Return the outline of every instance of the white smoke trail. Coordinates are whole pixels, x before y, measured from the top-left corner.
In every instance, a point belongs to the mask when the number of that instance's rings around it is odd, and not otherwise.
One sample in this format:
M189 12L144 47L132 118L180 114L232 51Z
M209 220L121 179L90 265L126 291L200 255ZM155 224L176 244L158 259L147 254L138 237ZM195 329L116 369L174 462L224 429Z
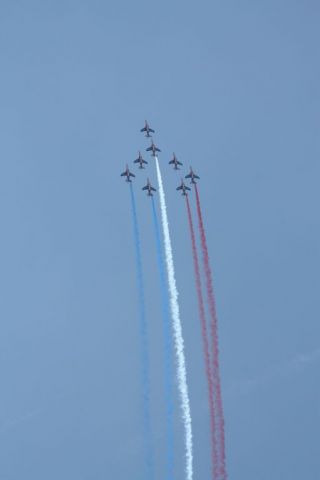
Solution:
M166 205L161 173L157 156L155 157L158 183L164 241L166 262L168 279L170 298L170 305L173 324L175 351L177 359L177 371L178 387L181 401L182 415L185 433L186 470L186 474L187 480L192 480L193 476L193 456L192 433L192 424L186 372L186 365L184 351L184 343L182 333L182 328L180 318L178 299L178 293L176 285L174 268L172 251Z

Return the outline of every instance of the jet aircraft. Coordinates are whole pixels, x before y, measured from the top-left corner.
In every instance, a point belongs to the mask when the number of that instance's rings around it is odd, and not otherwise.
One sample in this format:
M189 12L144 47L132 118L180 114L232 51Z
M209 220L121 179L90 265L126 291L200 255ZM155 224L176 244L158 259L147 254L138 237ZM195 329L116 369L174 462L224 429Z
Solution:
M149 132L154 133L156 132L152 129L150 127L147 121L145 119L145 125L140 131L142 132L146 132L146 137L150 137L151 136Z
M191 183L196 184L195 178L196 179L200 179L200 177L195 174L191 166L190 169L190 173L184 177L189 179L191 179Z
M151 144L151 146L145 150L148 151L152 151L152 154L150 154L154 157L156 156L156 152L161 152L161 151L154 143L152 139Z
M135 175L134 174L130 172L128 165L126 165L126 169L122 174L121 172L121 176L126 176L126 180L127 182L131 182L130 176L131 177L135 177Z
M187 195L187 191L190 191L191 189L185 185L183 179L181 179L181 185L176 188L176 190L182 190L182 195Z
M147 195L149 196L153 196L152 192L154 191L155 193L156 189L151 185L149 178L147 180L147 184L146 186L142 188L142 190L146 190L148 191Z
M178 165L182 166L182 163L179 161L178 160L175 154L176 153L173 153L173 157L171 161L168 163L174 165L174 169L177 170L179 170Z
M139 155L137 159L133 161L135 162L133 163L137 163L141 164L139 166L140 169L144 169L144 166L142 165L149 163L143 159L140 151L139 150Z

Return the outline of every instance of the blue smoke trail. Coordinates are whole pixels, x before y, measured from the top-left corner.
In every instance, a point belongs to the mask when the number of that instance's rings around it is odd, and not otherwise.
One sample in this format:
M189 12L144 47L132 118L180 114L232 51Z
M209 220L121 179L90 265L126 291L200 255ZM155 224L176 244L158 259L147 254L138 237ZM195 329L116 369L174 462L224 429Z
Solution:
M152 209L157 251L157 259L160 278L160 283L162 310L163 322L164 350L165 380L166 419L166 446L167 450L166 455L166 459L167 463L166 468L166 480L173 480L174 461L174 457L173 453L174 449L174 434L173 411L173 379L174 375L173 368L173 358L171 334L171 319L170 315L168 291L166 279L166 274L162 248L161 243L161 238L158 219L154 199L152 196Z
M153 480L154 476L154 459L152 443L152 433L150 417L150 386L149 363L149 355L146 317L145 310L145 304L144 285L142 264L141 255L141 248L136 205L132 184L130 182L130 189L132 212L134 234L136 255L136 265L138 289L140 325L141 351L142 375L143 403L143 427L145 455L146 477L147 480Z

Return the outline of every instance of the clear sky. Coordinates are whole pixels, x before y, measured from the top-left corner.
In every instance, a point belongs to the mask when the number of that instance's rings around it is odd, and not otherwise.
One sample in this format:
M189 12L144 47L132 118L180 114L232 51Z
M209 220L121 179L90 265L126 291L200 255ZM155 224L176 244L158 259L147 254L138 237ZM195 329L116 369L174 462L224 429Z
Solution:
M195 480L210 478L208 409L189 240L184 203L175 190L180 177L167 166L173 151L186 166L192 165L201 178L200 190L213 269L219 320L222 386L225 410L227 463L231 480L319 480L320 470L319 424L320 420L319 225L319 84L320 5L316 0L175 1L31 0L2 0L0 7L0 377L0 480L65 480L142 479L139 348L136 283L129 190L118 174L148 145L139 132L146 117L155 128L167 197L183 323L194 430ZM153 182L157 181L151 159L147 173L137 175L135 186L144 254L152 375L152 410L158 480L163 479L163 384L160 300L150 202L140 190L148 174ZM182 427L176 411L176 477L183 480Z

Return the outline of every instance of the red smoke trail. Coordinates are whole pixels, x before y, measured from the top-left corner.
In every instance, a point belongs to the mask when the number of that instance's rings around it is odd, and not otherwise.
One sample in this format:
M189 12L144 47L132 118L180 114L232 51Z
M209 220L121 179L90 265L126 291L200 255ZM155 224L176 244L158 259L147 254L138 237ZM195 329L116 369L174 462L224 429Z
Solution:
M210 419L211 439L212 461L213 475L213 479L217 479L219 474L218 467L218 455L216 433L215 408L214 405L214 388L210 362L210 357L208 335L205 314L204 302L202 292L200 270L194 230L191 211L188 197L186 194L186 202L189 225L192 247L193 260L194 266L198 304L199 312L203 345L206 375L208 386L208 395Z
M213 352L212 358L213 370L214 391L216 399L216 407L218 420L220 457L221 463L219 470L223 480L227 479L225 455L225 444L224 421L223 409L221 391L219 367L219 351L218 342L217 319L215 301L213 290L212 274L210 266L209 257L204 226L203 221L199 195L196 183L195 185L196 201L202 251L205 275L210 317L210 322Z

